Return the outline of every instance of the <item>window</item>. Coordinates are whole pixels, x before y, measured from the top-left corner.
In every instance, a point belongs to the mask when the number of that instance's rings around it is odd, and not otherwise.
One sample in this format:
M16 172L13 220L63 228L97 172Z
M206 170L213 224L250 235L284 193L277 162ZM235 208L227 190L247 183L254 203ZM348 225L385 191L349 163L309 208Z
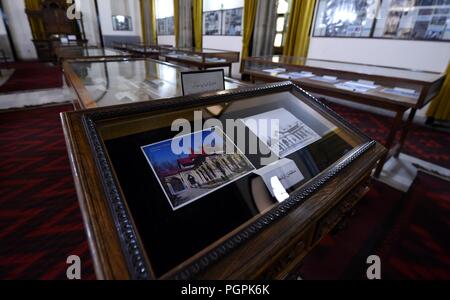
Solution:
M157 35L174 35L174 10L173 1L161 0L156 0L155 6L156 7Z
M316 17L314 31L314 36L325 37L354 37L402 39L423 40L450 40L450 0L337 0L319 0L316 11Z
M275 36L274 43L275 54L281 54L282 52L285 41L285 35L287 31L289 15L290 0L278 0L277 7L277 13L276 32Z

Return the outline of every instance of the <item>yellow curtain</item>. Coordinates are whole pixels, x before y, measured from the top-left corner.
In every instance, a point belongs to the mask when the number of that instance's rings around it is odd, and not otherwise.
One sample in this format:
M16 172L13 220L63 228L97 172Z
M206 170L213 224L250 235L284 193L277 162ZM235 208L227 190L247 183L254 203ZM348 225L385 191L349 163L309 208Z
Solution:
M193 0L193 15L194 43L194 47L197 49L202 49L203 31L203 0Z
M245 0L244 5L244 11L243 38L242 59L247 58L249 55L250 44L252 37L254 29L255 22L257 9L257 0ZM241 73L242 71L243 65L241 62Z
M446 78L442 88L438 96L434 99L429 108L427 112L427 117L432 118L436 120L449 121L450 119L450 63L449 63L446 74Z
M151 27L152 33L152 42L155 46L156 45L158 44L157 34L156 15L156 1L154 0L150 0L150 10L149 14Z
M310 37L310 31L312 24L316 0L292 0L292 5L286 37L286 42L284 46L283 54L289 56L293 56L306 57L308 52Z
M140 0L141 20L142 30L143 36L142 41L146 44L150 44L157 45L156 19L156 7L155 0L144 0ZM151 40L147 42L149 29L151 32ZM146 11L146 1L148 2L148 11ZM150 24L150 28L148 28L147 24Z
M145 6L144 1L146 0L140 0L140 7L141 23L142 33L141 42L144 42L142 43L147 44L147 33L146 18L147 14L145 12Z
M178 47L179 41L179 0L174 0L174 25L175 43L175 47Z
M28 18L33 36L33 39L37 40L42 39L46 39L45 33L45 29L44 24L42 18L33 16L28 14ZM41 6L42 0L25 0L25 6L26 10L31 11L36 11L40 10Z

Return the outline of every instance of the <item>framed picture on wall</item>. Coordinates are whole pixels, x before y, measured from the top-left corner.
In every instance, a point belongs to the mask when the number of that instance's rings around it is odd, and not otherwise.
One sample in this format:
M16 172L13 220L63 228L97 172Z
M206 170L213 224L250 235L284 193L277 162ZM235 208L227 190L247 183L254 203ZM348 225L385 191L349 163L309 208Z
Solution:
M209 12L204 12L203 16L204 32L205 35L221 35L222 33L222 15L221 11L207 11Z
M225 35L232 36L238 36L242 35L242 28L243 12L243 8L238 8L234 9L224 10L224 24L223 28L224 30L223 34Z
M131 16L115 15L116 16L112 16L112 20L113 28L114 31L132 31L132 21Z

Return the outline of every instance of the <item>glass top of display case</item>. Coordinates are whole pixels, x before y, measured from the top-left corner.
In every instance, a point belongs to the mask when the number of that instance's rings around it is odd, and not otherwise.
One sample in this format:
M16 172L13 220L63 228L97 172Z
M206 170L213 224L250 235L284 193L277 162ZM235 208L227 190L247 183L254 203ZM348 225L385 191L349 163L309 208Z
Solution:
M302 67L318 68L339 71L350 72L365 75L388 77L400 79L421 81L429 83L435 82L443 77L442 73L424 71L372 65L334 61L313 59L309 59L301 57L297 57L275 55L271 56L253 57L245 59L248 62L263 62L282 65L292 65Z
M190 69L150 59L137 59L133 60L109 61L72 61L65 66L65 73L69 80L77 77L82 85L71 85L78 91L78 95L82 94L78 90L87 90L88 97L81 97L82 104L85 108L100 107L165 98L174 97L183 95L181 80L181 72L186 71L190 71ZM225 89L234 89L242 86L245 84L235 80L225 78Z
M58 56L62 58L79 58L102 57L126 56L130 56L130 54L126 52L117 49L109 48L87 47L65 47L58 49Z
M177 267L212 245L226 244L231 233L272 212L276 212L266 224L301 204L312 190L311 186L319 187L362 154L376 144L306 93L289 83L283 83L258 87L196 99L186 99L175 104L172 100L161 101L155 110L156 102L151 102L87 112L87 124L94 124L96 130L89 130L93 143L104 150L96 149L98 161L108 161L108 167L103 166L102 172L115 174L117 181L113 180L106 188L116 193L107 193L117 201L117 197L123 199L129 209L153 273L158 278L165 276ZM258 229L239 234L239 242L251 237ZM175 126L183 132L173 131L175 121L184 127ZM220 257L225 251L213 254ZM117 189L123 193L123 197L117 194Z
M167 47L163 47L164 49L172 51L177 51L190 53L203 54L209 54L228 53L235 53L238 51L232 51L216 49L204 48L185 48Z

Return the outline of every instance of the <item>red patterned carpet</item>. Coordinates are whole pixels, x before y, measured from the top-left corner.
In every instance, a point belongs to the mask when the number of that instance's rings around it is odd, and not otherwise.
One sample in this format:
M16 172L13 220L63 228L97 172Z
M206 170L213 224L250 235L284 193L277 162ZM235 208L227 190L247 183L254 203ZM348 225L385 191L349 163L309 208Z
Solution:
M82 279L95 279L94 274L71 175L58 112L72 110L71 106L48 107L0 114L0 279L65 279L66 258L71 255L80 255L83 268ZM449 184L433 177L421 174L411 194L404 195L380 183L376 183L373 189L357 208L357 212L345 229L335 236L330 236L309 256L300 272L305 279L324 278L363 278L362 272L367 254L375 252L382 256L383 262L382 272L388 278L402 279L407 278L448 278L448 254L450 250L448 243L450 208L449 199L450 195ZM412 155L444 165L449 163L449 135L418 126L409 138L407 152ZM337 107L338 112L374 138L381 138L389 126L388 119L344 108ZM414 145L415 140L422 145L428 145L427 154Z
M441 166L450 169L450 134L441 131L433 130L423 126L413 125L411 129L402 151L404 153ZM374 114L362 112L363 111L332 103L327 103L330 107L355 126L360 129L369 136L383 144L393 122L391 118Z
M14 73L11 76L4 84L0 86L0 93L6 93L20 91L44 89L57 88L61 88L63 85L63 75L60 67L48 65L49 64L34 62L27 63L10 63L5 67L15 69Z
M59 118L59 111L72 110L71 106L56 106L58 107L27 110L0 114L0 229L0 278L7 279L65 279L66 258L71 255L78 255L82 258L84 278L93 278L92 267L80 212L76 197Z

